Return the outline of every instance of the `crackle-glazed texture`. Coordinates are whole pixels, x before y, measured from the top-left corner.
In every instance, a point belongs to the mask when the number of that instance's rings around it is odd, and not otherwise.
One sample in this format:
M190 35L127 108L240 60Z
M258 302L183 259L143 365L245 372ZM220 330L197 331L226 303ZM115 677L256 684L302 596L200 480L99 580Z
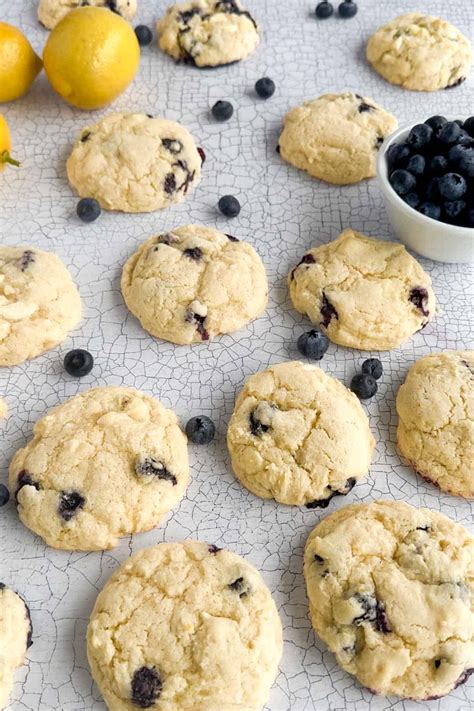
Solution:
M111 577L98 597L90 619L87 638L89 663L110 711L133 711L139 707L162 711L259 711L267 701L270 687L274 681L282 651L282 627L275 604L258 571L241 557L208 544L190 540L180 543L166 543L143 550L129 559Z
M67 161L67 172L69 181L81 197L91 197L96 199L104 209L128 212L148 212L164 208L183 200L199 181L203 160L188 130L176 122L139 113L117 113L108 115L96 124L85 127L81 132Z
M415 508L403 502L379 501L345 507L324 519L311 533L305 546L304 567L312 623L317 633L335 654L339 664L375 693L418 699L430 699L445 695L466 681L474 670L474 540L467 530L440 513L424 508Z
M65 340L69 332L76 327L81 317L81 303L79 294L67 269L56 255L31 247L16 247L0 246L0 366L9 366L21 363L53 348Z
M454 87L463 82L470 73L473 55L470 40L450 23L442 19L417 12L411 12L397 17L377 30L369 39L366 50L367 59L382 77L393 84L399 85L406 89L420 91L433 91Z
M321 368L296 361L278 364L249 378L237 399L227 434L227 442L235 474L250 491L263 498L273 498L282 503L312 507L326 507L334 496L347 494L367 472L375 442L370 430L367 418L356 396L335 379L325 374Z
M265 270L260 257L250 245L213 229L197 225L187 225L146 240L127 262L122 273L122 293L129 309L140 321L145 330L157 337L179 344L202 343L220 334L234 332L264 312L267 301L268 288Z
M411 367L404 383L398 391L396 406L399 418L397 436L400 452L407 459L418 474L450 493L474 499L474 351L446 351L421 358Z
M17 668L23 664L26 652L31 643L31 622L28 608L22 598L0 581L0 709L8 708L8 702L14 681L14 675Z
M229 64L244 59L254 51L260 41L259 31L256 22L239 0L193 0L168 7L165 15L157 23L158 42L160 49L174 58L202 68Z
M116 546L119 537L153 528L181 499L188 483L189 473L186 438L180 429L175 413L163 407L160 402L132 388L116 387L103 387L89 390L58 406L37 422L33 429L33 439L15 454L10 466L10 489L17 502L21 521L53 547L72 550L101 550Z
M376 174L376 157L384 138L395 130L398 124L396 118L371 99L351 92L336 94L326 94L293 109L285 115L282 133L279 138L278 149L283 159L314 177L339 186L359 182Z
M39 0L38 7L38 20L46 29L53 29L70 11L79 7L87 6L104 7L108 8L128 21L132 21L137 9L137 0Z
M309 250L289 273L288 282L291 299L296 310L306 315L326 333L331 340L341 345L364 350L388 350L398 347L412 335L424 327L435 315L435 297L429 276L401 244L368 238L352 229L346 229L334 240L325 245Z

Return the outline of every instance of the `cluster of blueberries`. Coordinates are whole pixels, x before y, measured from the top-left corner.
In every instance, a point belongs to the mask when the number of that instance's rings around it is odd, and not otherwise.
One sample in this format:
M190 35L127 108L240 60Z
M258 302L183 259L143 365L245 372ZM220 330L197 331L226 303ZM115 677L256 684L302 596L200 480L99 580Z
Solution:
M352 18L357 14L358 8L357 4L351 0L343 0L338 6L338 13L341 18L346 19ZM318 19L326 19L332 16L334 12L334 8L332 4L326 0L324 0L316 5L315 14Z
M451 224L467 227L474 227L474 115L465 120L448 121L445 117L437 115L412 128L405 141L391 145L386 154L389 173L389 181L395 192L411 207L428 217Z

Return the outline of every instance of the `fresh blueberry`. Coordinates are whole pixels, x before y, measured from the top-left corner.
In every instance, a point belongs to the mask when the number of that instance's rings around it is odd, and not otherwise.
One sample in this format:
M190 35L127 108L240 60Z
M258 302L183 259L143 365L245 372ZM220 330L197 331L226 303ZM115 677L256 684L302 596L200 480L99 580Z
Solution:
M461 129L463 126L463 120L459 119L457 119L453 121L458 124L460 127Z
M458 169L461 174L465 176L470 178L474 177L474 148L470 148L465 150L464 154L461 157L458 162Z
M438 141L443 144L449 145L454 144L461 135L463 135L463 131L457 123L453 121L451 122L448 121L443 125L438 134Z
M413 191L416 186L416 178L410 173L406 170L402 169L398 169L391 173L389 179L390 183L397 194L401 196Z
M419 195L415 192L410 192L403 196L403 199L405 203L411 207L416 209L420 203L420 199Z
M79 218L84 222L89 223L95 221L99 217L101 213L101 209L98 201L92 198L82 198L77 205L76 211Z
M474 116L471 116L464 121L463 128L471 137L474 137Z
M444 156L440 155L436 155L430 160L429 167L429 172L436 176L442 175L447 170L448 166L448 160Z
M67 353L64 359L64 367L67 373L74 377L82 377L90 373L94 364L93 356L87 351L82 349L76 349Z
M406 170L413 174L413 175L420 176L425 172L426 164L425 158L419 154L415 154L410 157L407 165Z
M447 173L438 179L438 187L441 196L450 201L453 200L457 200L463 197L466 193L467 187L465 179L460 175L456 173Z
M376 394L378 388L376 380L372 375L366 373L362 373L354 376L351 381L350 388L356 395L359 399L364 400L371 398Z
M466 207L466 202L463 200L457 200L455 201L448 201L444 203L442 207L444 216L448 222L456 221L460 218Z
M297 347L299 352L306 357L315 360L319 360L323 357L327 350L329 345L329 339L321 332L313 329L300 335L297 341Z
M447 119L443 116L439 115L435 115L427 119L424 123L432 128L435 135L437 135L442 127L447 123Z
M225 195L219 199L218 206L221 213L227 217L236 217L240 212L241 207L239 201L234 196L230 195Z
M356 3L351 0L343 0L338 7L338 12L340 17L344 19L349 19L355 16L358 11L358 7Z
M316 17L320 19L326 19L333 15L334 9L331 3L327 1L319 2L316 7L315 12Z
M383 372L383 366L380 360L376 358L369 358L363 362L362 367L362 373L370 375L377 380L382 376Z
M153 34L149 27L145 25L138 25L135 29L135 33L140 46L146 46L150 44L153 38Z
M6 505L9 500L10 496L9 490L8 489L4 484L0 484L0 507Z
M460 159L464 154L467 149L463 144L457 143L449 149L448 155L449 161L454 164L457 164Z
M215 426L212 420L208 417L203 415L204 416L195 416L188 421L185 428L186 434L190 441L196 444L208 444L214 439L215 433Z
M255 90L257 94L260 98L267 99L273 95L275 91L275 85L272 79L265 77L258 80L255 85Z
M434 203L427 200L418 207L418 211L422 214L430 218L435 220L439 220L441 213L440 207Z
M418 150L429 144L432 138L433 134L433 130L430 125L426 124L417 124L411 129L406 141L413 149Z
M218 100L213 106L211 110L213 116L216 120L221 121L226 121L232 117L234 109L232 104L228 101Z
M393 169L405 167L411 154L411 151L409 146L403 143L401 144L394 143L388 147L386 155L389 167Z

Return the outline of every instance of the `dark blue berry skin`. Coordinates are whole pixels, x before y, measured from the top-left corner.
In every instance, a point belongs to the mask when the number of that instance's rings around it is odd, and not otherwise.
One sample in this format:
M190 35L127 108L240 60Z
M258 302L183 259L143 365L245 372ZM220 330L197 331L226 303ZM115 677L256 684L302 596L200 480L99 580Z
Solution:
M149 27L145 25L138 25L135 29L135 33L140 46L146 46L150 44L153 38L153 34Z
M470 178L474 177L474 149L469 147L460 158L457 164L457 168L460 173L466 177Z
M382 364L380 360L376 358L371 358L364 361L362 365L362 373L370 375L377 380L382 376L383 372L383 368Z
M472 137L474 137L474 116L472 116L465 120L465 121L463 125L463 129Z
M454 144L461 135L463 135L463 131L457 123L453 121L445 123L440 130L437 136L439 142L447 145Z
M439 197L439 193L438 184L439 178L434 176L428 183L426 189L426 196L429 201L436 201Z
M426 164L426 160L422 155L418 154L413 154L410 158L406 167L407 171L416 176L421 176L425 172Z
M470 227L474 227L474 208L470 208L467 213L466 226Z
M73 377L82 377L90 373L94 364L93 356L87 351L82 349L76 349L67 353L63 361L66 372Z
M406 204L415 209L417 208L420 203L420 199L418 194L415 192L410 192L403 196L403 199Z
M355 16L358 11L358 7L356 3L351 0L345 0L339 4L338 9L339 16L344 19L349 19Z
M297 347L299 352L306 357L315 360L321 360L329 346L329 339L321 332L313 329L306 333L300 335L297 341Z
M416 178L410 173L406 170L401 169L397 169L390 175L389 179L390 183L397 194L400 196L404 195L414 190L416 186Z
M215 103L212 108L211 111L214 118L219 121L226 121L232 117L234 111L233 106L230 102L220 100Z
M443 217L447 218L446 221L453 222L458 221L464 211L466 207L466 202L463 200L458 200L454 201L446 201L442 206Z
M395 143L390 145L387 151L387 158L388 164L390 169L400 168L404 168L406 166L411 153L410 147L405 144L399 144Z
M457 200L463 197L466 193L467 187L465 179L460 175L456 173L446 173L438 179L438 187L440 195L447 200Z
M0 484L0 507L5 505L8 503L10 496L9 490L8 489L4 484Z
M99 217L101 213L101 209L98 201L92 198L83 198L78 202L76 210L78 217L84 222L89 223L95 221Z
M411 130L406 140L407 144L415 150L421 149L429 144L432 138L433 134L433 129L427 124L416 124Z
M369 399L375 395L378 388L376 380L371 374L362 373L354 376L351 381L350 388L360 400L364 400Z
M239 214L241 209L239 201L233 196L229 195L225 195L219 199L218 206L221 213L227 217L235 217Z
M428 167L428 172L434 175L438 176L442 174L447 171L448 167L448 160L444 156L440 155L435 155L430 161Z
M457 143L449 149L448 156L450 162L456 165L459 160L464 154L466 150L467 150L465 146L459 143Z
M439 206L432 202L423 202L418 208L418 211L422 214L430 218L435 220L439 220L441 215L441 210Z
M334 11L333 5L330 2L325 1L318 3L315 10L315 14L318 19L326 19L333 15Z
M201 445L210 443L214 439L215 433L215 426L212 420L206 416L197 416L190 419L187 423L185 429L187 437L192 443Z
M258 80L255 85L255 90L257 94L260 98L267 99L273 95L275 91L275 85L272 79L265 77Z
M447 123L447 119L443 116L439 115L435 115L426 120L425 123L432 128L435 135L437 135L442 127Z

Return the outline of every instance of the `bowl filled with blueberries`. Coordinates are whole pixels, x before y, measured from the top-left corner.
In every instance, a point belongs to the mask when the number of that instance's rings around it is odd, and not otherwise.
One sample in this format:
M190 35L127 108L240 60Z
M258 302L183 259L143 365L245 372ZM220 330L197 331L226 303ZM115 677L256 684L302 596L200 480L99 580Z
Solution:
M442 116L432 116L422 123L416 123L398 130L386 138L380 150L377 162L377 172L389 219L400 240L419 254L438 261L454 263L474 262L474 116L464 119L449 120Z

